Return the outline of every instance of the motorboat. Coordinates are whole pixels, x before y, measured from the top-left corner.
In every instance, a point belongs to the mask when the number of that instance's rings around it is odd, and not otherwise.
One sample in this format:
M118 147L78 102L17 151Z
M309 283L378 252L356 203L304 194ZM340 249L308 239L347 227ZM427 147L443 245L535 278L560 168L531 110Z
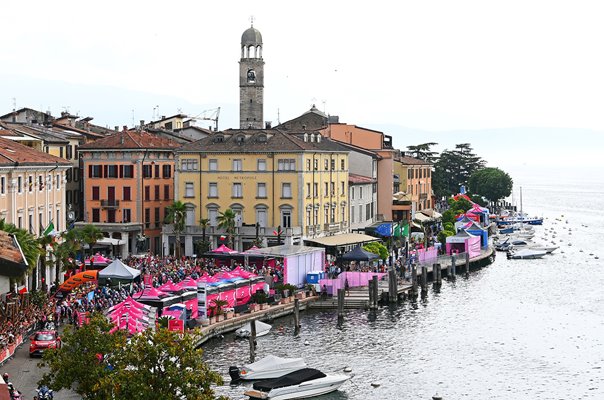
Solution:
M282 358L274 355L270 355L251 364L244 365L243 367L231 366L229 369L229 375L233 381L246 380L257 380L278 378L296 371L306 368L307 366L303 358Z
M530 242L526 240L522 239L513 239L507 238L504 242L498 243L495 244L495 249L498 251L508 251L512 249L528 247L530 244Z
M558 246L553 245L551 246L539 244L533 244L528 246L528 249L546 251L547 254L551 254L552 253L557 249L560 247Z
M285 375L280 378L257 382L253 384L253 389L247 390L244 394L252 399L271 400L282 400L299 399L313 397L321 395L335 391L352 377L351 376L342 374L325 374L318 370L310 368L306 368L301 370Z
M263 322L259 321L255 321L256 329L256 337L266 336L271 330L272 326ZM235 335L240 338L248 338L251 334L251 323L248 323L243 326L235 331Z
M526 249L521 249L516 251L512 250L507 252L507 259L534 259L541 258L548 253L544 250L536 250L528 248L524 248Z

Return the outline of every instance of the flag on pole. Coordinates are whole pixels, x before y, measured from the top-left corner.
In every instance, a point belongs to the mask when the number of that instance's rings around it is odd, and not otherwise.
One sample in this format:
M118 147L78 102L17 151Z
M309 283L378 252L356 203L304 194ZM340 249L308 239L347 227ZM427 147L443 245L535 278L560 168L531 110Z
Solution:
M56 233L54 229L54 223L51 221L47 227L44 231L43 234L44 236L53 235L53 237L55 233Z
M401 231L401 235L405 237L409 237L409 225L407 222L406 224L402 226Z

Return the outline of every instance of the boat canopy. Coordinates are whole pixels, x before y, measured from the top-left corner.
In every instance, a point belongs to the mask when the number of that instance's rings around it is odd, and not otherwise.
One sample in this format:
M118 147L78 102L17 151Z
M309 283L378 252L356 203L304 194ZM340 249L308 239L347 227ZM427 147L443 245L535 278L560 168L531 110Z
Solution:
M282 369L289 369L294 367L298 367L303 368L307 366L303 358L282 358L274 355L270 355L256 362L249 364L245 365L244 368L253 371L269 370ZM266 324L269 328L270 330L270 325ZM256 321L257 325L260 321Z
M279 378L260 381L253 384L253 388L265 392L269 392L273 389L284 387L297 385L304 382L326 377L325 374L318 370L310 368L306 368L287 374Z

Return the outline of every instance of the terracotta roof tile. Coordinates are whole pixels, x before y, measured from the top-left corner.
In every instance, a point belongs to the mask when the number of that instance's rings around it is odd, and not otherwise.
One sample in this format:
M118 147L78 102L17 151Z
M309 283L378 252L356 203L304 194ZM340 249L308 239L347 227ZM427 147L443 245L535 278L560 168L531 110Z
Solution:
M20 165L56 165L54 164L69 166L73 165L69 161L37 150L5 138L0 137L0 165L15 165L16 162Z
M349 173L349 182L355 184L365 184L372 183L376 182L376 180L369 177L364 176L352 173Z
M106 137L98 139L93 142L83 145L79 147L80 150L93 149L164 149L175 149L181 146L175 141L143 131L129 130L118 132Z
M428 161L423 160L413 157L405 156L401 156L399 160L402 164L407 165L431 165L433 164Z

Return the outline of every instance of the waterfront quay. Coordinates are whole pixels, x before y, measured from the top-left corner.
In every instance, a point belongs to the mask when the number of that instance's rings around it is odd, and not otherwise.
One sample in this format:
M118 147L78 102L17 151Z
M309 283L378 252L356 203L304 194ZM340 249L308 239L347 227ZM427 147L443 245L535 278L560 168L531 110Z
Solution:
M316 295L297 299L284 304L266 304L264 309L256 309L244 312L200 328L201 336L197 345L202 345L209 340L234 331L250 321L271 321L276 318L287 316L296 313L296 304L299 310L304 310L308 308L317 309L370 309L373 304L388 302L389 298L389 291L391 287L386 275L384 279L378 280L377 296L375 303L371 301L370 286L362 286L350 288L339 300L337 296L326 296ZM480 255L470 259L466 259L464 254L458 255L454 259L450 256L441 256L432 263L415 266L417 274L413 274L408 281L397 276L396 295L396 301L413 298L417 294L418 288L425 290L428 282L440 283L443 273L451 279L458 274L463 274L490 264L494 261L495 250L489 246L481 251Z

